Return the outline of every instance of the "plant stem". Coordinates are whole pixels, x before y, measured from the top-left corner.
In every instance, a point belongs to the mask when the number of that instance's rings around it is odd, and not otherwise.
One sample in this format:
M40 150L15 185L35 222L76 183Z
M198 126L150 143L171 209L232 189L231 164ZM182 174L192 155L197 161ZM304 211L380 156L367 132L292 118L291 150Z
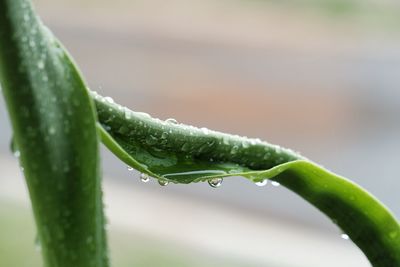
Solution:
M108 266L106 241L105 235L99 165L99 142L94 108L79 72L59 43L35 15L30 0L0 0L0 80L13 130L15 144L20 153L20 163L23 169L31 200L44 263L48 267L87 267L91 266L102 267Z
M398 221L386 207L364 189L347 179L334 174L290 150L255 139L231 135L181 124L171 123L152 118L146 114L131 111L93 92L100 123L106 132L102 136L103 143L124 162L158 179L165 179L177 183L186 183L204 181L212 179L238 175L243 176L254 182L266 179L273 179L302 197L321 211L343 230L364 253L375 267L389 267L400 266L400 226Z

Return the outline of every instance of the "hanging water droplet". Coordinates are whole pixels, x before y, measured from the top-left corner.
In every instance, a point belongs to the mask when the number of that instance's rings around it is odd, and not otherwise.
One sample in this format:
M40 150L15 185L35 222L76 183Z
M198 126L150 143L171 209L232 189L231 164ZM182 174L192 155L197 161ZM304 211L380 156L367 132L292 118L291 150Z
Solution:
M271 181L271 185L276 187L280 186L280 183L276 181Z
M220 187L222 185L223 179L224 178L215 178L208 180L209 185L214 188Z
M169 181L167 180L159 179L158 182L160 186L167 186L169 183Z
M129 166L127 166L128 171L133 171L135 169L133 167Z
M165 120L166 123L177 124L178 124L177 120L173 118L167 118L169 119Z
M140 176L140 180L145 183L149 182L150 178L147 174L143 173L141 173Z
M255 182L256 185L261 187L262 186L263 186L267 185L268 181L268 179L264 179L264 180L257 182Z
M349 239L349 236L347 234L343 233L340 235L342 239L347 240Z

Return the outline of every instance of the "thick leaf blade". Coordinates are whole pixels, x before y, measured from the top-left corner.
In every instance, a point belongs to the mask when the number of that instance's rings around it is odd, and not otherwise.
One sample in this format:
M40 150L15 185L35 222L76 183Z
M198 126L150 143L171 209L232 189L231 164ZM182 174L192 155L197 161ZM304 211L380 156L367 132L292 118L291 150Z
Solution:
M292 151L257 140L240 137L180 124L171 123L152 118L146 114L131 111L114 103L108 98L104 98L93 92L93 94L98 112L103 143L118 157L128 165L161 180L166 180L176 183L188 183L232 176L243 176L254 182L259 182L265 179L273 179L302 197L332 219L352 240L365 254L374 266L383 267L400 266L400 226L397 220L386 207L364 189L350 181L326 170Z
M43 256L46 266L107 266L105 238L100 185L98 135L96 127L96 117L92 102L79 72L64 49L57 40L36 16L30 2L25 0L0 0L0 78L12 125L15 143L20 152L20 161L23 168L31 199Z

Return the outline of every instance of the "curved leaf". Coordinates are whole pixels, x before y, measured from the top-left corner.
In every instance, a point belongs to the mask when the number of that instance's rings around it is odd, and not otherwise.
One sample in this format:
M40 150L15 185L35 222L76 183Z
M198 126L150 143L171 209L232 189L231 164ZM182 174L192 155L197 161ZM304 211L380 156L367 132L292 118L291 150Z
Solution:
M134 112L113 102L111 98L104 98L93 92L101 127L102 141L114 154L127 164L158 179L179 183L190 183L231 176L242 176L254 182L258 182L268 179L274 180L296 193L330 217L352 240L365 254L374 266L383 267L400 266L400 228L399 223L386 207L364 189L348 180L330 172L290 150L258 140L226 134L176 123L172 120L163 121L155 119L144 113Z
M102 208L100 184L98 136L96 125L95 111L87 90L79 72L64 49L37 17L34 12L30 2L26 0L0 0L0 79L12 124L15 145L20 152L20 162L23 168L31 199L45 265L50 267L77 266L83 267L94 266L98 267L107 266L107 255Z

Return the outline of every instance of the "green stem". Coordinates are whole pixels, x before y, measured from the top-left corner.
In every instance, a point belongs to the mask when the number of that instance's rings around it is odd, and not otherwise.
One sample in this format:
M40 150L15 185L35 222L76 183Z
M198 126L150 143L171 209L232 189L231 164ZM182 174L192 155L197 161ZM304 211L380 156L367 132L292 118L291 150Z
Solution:
M192 126L167 122L152 118L146 114L132 111L115 103L109 98L104 98L93 92L99 120L103 127L102 141L112 152L129 165L156 178L177 183L189 183L236 175L243 176L255 182L265 179L273 179L302 197L332 219L364 253L375 267L389 267L400 266L400 226L398 221L385 206L364 189L348 180L330 172L290 150L255 139L226 134L206 129L199 129Z
M96 127L96 116L91 100L79 72L59 43L36 16L30 2L26 0L0 0L0 80L13 129L15 145L20 152L20 163L23 168L31 200L45 267L86 267L91 266L108 267L100 184L98 135Z

